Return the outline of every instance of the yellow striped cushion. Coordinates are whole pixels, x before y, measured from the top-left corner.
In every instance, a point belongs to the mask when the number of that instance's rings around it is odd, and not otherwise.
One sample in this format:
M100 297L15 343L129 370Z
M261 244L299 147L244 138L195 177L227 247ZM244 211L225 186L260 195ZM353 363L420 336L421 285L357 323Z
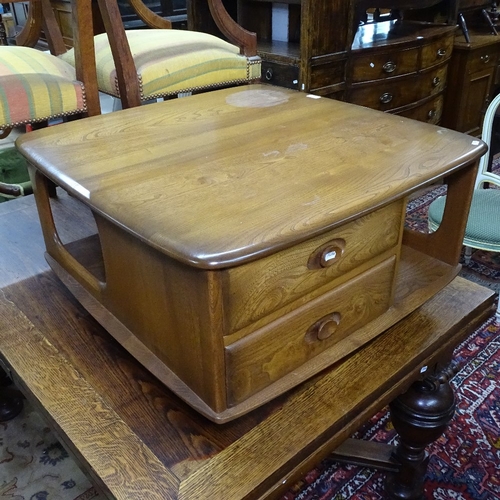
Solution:
M251 59L239 54L239 48L211 35L197 32L178 30L145 29L126 31L127 37L135 62L143 100L206 88L246 82L260 78L260 58ZM116 76L116 70L106 34L95 36L96 60L98 75L98 84L101 91L119 98L119 91ZM73 50L59 57L74 65Z
M26 123L40 121L59 116L78 113L86 110L85 96L82 84L75 80L75 70L71 65L50 54L26 47L14 46L0 46L0 126L6 128Z

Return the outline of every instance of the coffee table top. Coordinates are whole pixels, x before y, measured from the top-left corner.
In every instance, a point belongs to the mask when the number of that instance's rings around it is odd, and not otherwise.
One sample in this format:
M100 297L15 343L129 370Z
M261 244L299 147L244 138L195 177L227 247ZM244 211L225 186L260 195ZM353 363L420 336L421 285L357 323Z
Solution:
M480 140L457 132L350 104L266 85L253 85L222 90L76 121L23 135L17 142L19 149L42 172L95 210L171 257L201 268L221 268L243 263L298 243L391 202L477 159L487 150Z

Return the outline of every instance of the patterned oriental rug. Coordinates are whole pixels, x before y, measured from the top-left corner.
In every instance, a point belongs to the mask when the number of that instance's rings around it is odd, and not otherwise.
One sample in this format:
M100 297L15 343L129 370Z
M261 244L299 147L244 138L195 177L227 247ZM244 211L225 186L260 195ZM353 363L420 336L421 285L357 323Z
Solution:
M430 461L425 488L425 498L437 500L500 500L500 325L491 318L456 349L455 358L462 368L452 381L457 399L457 412L446 433L429 448ZM0 500L88 500L101 498L36 412L27 404L21 415L9 422L0 423ZM280 500L384 500L384 473L352 466L342 466L327 459L311 471ZM469 264L463 267L461 274L466 278L500 291L500 254L475 251ZM356 433L355 438L395 444L397 435L391 425L388 410L386 409L377 414ZM438 187L415 199L408 206L406 224L413 229L425 231L427 224L427 209L432 200L444 193L444 187Z

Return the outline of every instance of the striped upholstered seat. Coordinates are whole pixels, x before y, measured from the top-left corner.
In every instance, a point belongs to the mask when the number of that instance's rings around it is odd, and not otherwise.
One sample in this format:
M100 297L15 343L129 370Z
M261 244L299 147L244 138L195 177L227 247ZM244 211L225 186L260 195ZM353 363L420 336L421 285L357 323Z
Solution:
M56 56L67 50L49 0L30 0L27 20L21 31L16 34L16 45L0 45L0 138L6 137L13 128L34 123L38 127L46 125L53 118L65 118L71 116L86 116L100 113L99 97L97 89L93 57L90 51L79 50L81 64L78 70ZM24 195L31 191L28 173L25 165L15 169L15 177L6 174L13 171L14 166L4 165L0 174L0 201ZM35 49L43 26L50 53ZM86 33L77 21L73 31L82 33L81 39ZM88 33L86 40L92 41L93 33ZM4 163L11 156L3 156Z
M123 108L135 107L155 98L167 97L258 81L261 73L261 60L257 53L257 43L256 34L242 28L227 12L222 0L206 0L207 15L211 16L214 23L224 39L205 33L188 30L173 29L170 21L156 14L141 0L125 0L145 24L146 29L136 30L125 30L117 0L99 0L98 7L104 33L94 35L95 62L99 90L120 99ZM75 58L71 50L60 57L71 64L75 64Z
M155 98L175 95L182 93L244 83L260 79L260 58L241 55L239 48L219 38L205 33L168 29L144 29L125 32L134 59L140 91L140 96L143 101ZM99 90L120 99L120 94L116 67L106 33L95 36L96 64ZM73 50L59 56L65 61L74 64Z
M75 69L69 64L50 54L26 47L10 46L0 46L0 128L7 129L24 124L48 120L52 118L87 112L84 89L82 83L76 80Z

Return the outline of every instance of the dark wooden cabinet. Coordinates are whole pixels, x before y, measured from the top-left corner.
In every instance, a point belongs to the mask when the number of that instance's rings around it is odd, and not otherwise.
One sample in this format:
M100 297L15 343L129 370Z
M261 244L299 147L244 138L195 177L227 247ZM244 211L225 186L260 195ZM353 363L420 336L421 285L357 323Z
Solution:
M383 20L377 23L363 25L358 30L355 22L357 5L355 0L290 0L277 4L267 0L225 0L226 7L244 28L257 33L259 54L262 59L262 81L277 85L300 90L426 121L437 123L441 116L443 100L442 95L447 85L447 66L451 55L455 27L440 23L433 24L416 21ZM191 0L188 21L191 29L217 33L206 21L203 12L205 0Z
M500 36L496 36L483 32L484 33L470 32L470 43L466 42L464 36L459 32L456 37L449 72L449 78L450 84L447 92L442 124L445 126L463 132L475 135L480 135L485 111L499 84L498 76L500 59Z
M432 123L439 123L442 114L443 96L447 83L448 65L452 52L455 28L451 26L433 26L410 23L399 25L393 22L385 22L376 27L370 25L360 28L355 40L349 59L346 82L346 101Z

